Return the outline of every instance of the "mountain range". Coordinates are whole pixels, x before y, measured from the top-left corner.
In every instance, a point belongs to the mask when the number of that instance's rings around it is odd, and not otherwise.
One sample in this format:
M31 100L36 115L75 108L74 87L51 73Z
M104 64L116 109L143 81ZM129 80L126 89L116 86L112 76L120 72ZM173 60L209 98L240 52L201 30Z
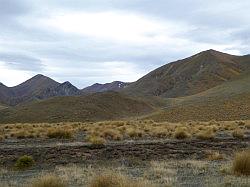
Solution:
M99 84L97 83L93 85L81 90L76 87L67 81L63 83L59 83L52 79L43 75L39 74L30 79L16 86L12 87L8 87L1 83L0 84L0 103L11 106L15 106L15 105L27 103L32 101L48 99L49 98L59 96L71 96L82 95L99 92L110 91L117 91L123 88L129 84L120 81L116 81L111 83L103 84Z
M129 118L137 116L143 119L149 119L171 121L196 120L200 120L204 121L213 119L222 120L250 119L250 55L238 56L228 54L213 50L207 50L187 58L166 64L149 73L140 79L132 83L126 83L118 81L105 84L95 84L81 90L77 88L68 82L63 83L59 83L43 75L38 75L17 86L10 88L0 83L0 116L0 123L19 122L37 122L84 121L92 121Z

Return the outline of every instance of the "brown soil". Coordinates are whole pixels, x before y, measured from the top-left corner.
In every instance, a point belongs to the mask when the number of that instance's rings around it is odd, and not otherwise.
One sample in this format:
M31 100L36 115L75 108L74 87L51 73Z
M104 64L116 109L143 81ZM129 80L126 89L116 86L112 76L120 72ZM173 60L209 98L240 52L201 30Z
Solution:
M35 160L37 167L43 167L73 163L89 163L98 161L112 160L130 158L141 160L150 160L173 159L203 159L208 151L217 151L226 155L232 155L237 150L248 148L250 148L250 138L249 136L244 139L222 138L217 138L213 140L199 140L195 139L183 140L158 140L138 141L116 142L108 143L104 145L93 145L81 142L73 142L67 141L61 142L53 140L29 140L2 142L0 144L0 163L4 166L13 166L18 157L25 155L31 155Z

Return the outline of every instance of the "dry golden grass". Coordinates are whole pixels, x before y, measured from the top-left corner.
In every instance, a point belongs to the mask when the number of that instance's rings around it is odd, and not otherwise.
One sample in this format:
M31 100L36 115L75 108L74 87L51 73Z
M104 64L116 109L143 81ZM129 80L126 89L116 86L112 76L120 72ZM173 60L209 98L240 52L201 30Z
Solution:
M236 153L233 161L233 168L232 166L233 171L235 174L244 175L250 175L250 150L246 150L241 152Z
M200 132L196 135L197 138L203 140L209 140L214 138L215 137L215 133L214 133L213 129L209 128L211 129L204 130Z
M104 138L97 136L94 135L90 136L87 138L89 140L87 141L94 145L103 145L107 142L106 141Z
M136 181L131 179L126 176L125 176L120 173L115 172L111 171L104 171L104 173L94 176L91 182L90 183L89 187L152 187L155 185L150 184L145 181Z
M31 187L66 187L67 185L58 177L52 174L48 174L41 176L37 178L30 182L32 183L27 186Z
M224 155L219 153L220 152L215 152L211 151L207 153L207 159L211 161L219 160L223 160L224 159Z
M48 138L53 138L64 139L68 139L72 138L73 135L71 131L66 129L51 129L53 130L49 130L47 133Z
M237 129L232 132L232 136L235 138L243 139L244 137L244 131L241 129Z
M250 121L244 121L218 122L214 121L206 122L201 122L191 121L180 123L175 123L161 122L157 123L151 120L146 120L144 121L140 120L138 121L107 121L92 123L94 122L88 122L84 123L80 122L76 123L72 122L58 123L18 124L8 124L0 126L0 137L4 137L6 139L14 139L39 138L43 139L50 138L62 138L60 139L74 138L76 133L83 132L88 137L95 136L104 138L107 141L119 141L131 139L143 139L152 138L156 139L158 138L162 139L196 137L206 140L214 138L215 134L218 132L224 132L228 134L234 133L234 136L240 138L242 131L246 132L249 128Z
M190 137L189 133L187 132L187 128L183 127L180 127L179 129L178 127L174 133L174 138L179 139L185 139Z

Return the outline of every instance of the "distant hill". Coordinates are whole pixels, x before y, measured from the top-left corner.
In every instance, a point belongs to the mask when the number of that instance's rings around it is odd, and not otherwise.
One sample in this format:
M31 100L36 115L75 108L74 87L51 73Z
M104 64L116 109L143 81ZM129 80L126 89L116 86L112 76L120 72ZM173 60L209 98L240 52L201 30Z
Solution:
M115 92L105 92L101 93L97 93L85 96L79 96L57 97L41 101L38 101L27 104L6 109L0 111L0 123L33 122L52 122L75 121L92 121L109 120L118 119L142 115L149 113L153 111L153 107L145 102L141 100L132 98L122 94Z
M79 90L68 82L67 82L61 84L48 77L39 74L26 81L25 82L13 87L8 87L2 84L0 84L0 102L5 103L3 104L14 106L18 104L27 102L35 100L44 99L54 96L78 95L80 92Z
M130 83L123 82L119 81L115 81L111 83L101 84L97 83L83 89L82 92L83 93L94 93L98 92L113 91L118 91L128 86Z
M204 91L221 84L226 81L231 80L246 71L250 69L250 55L242 56L236 56L223 53L213 50L209 50L197 54L188 58L167 64L151 72L135 82L126 87L123 92L133 95L148 96L159 96L167 98L173 98L197 94L198 93Z
M214 120L231 120L250 119L250 73L247 72L234 80L229 81L215 87L200 93L190 96L183 97L179 98L167 99L167 107L149 115L143 118L149 119L153 119L157 121L170 121L175 122L191 120L205 121Z

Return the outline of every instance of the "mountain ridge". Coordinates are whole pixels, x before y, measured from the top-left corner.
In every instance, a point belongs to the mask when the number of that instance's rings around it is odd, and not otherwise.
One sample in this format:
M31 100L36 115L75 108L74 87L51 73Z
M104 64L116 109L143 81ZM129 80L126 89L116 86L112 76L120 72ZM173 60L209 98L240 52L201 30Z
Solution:
M239 75L247 69L250 69L250 56L240 56L232 55L220 52L213 50L208 50L199 53L187 58L180 60L175 61L164 65L154 70L147 74L137 81L131 84L123 90L123 92L132 95L136 94L142 96L149 95L165 97L167 98L184 96L191 95L201 92L218 85L226 81L230 80Z

